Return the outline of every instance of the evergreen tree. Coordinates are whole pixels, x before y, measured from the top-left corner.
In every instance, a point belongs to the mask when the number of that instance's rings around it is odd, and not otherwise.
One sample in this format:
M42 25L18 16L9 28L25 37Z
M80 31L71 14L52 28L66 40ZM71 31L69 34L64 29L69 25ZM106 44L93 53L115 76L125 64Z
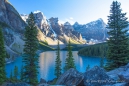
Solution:
M71 68L75 68L74 57L73 59L72 50L71 44L69 39L68 47L67 45L68 49L67 56L65 63L65 68L64 66L65 71L66 71Z
M14 68L14 79L17 80L18 78L18 67L16 65Z
M104 65L104 51L102 51L101 56L100 63L100 67L102 67L103 69Z
M120 8L121 4L116 1L113 1L112 5L111 6L110 15L108 17L108 24L107 28L109 29L108 35L109 33L108 48L109 46L108 53L107 63L105 67L107 70L111 70L115 68L117 68L121 66L125 65L129 62L128 60L129 54L128 45L127 40L128 42L127 30L125 29L128 25L128 22L126 16L125 18L126 13L122 13L122 9Z
M22 65L20 73L20 80L23 81L23 75L24 77L23 72L23 65Z
M25 31L24 35L25 37L24 42L25 40L24 51L23 59L24 65L24 71L23 78L24 78L23 80L28 83L34 86L37 85L38 81L37 77L38 75L38 66L39 68L38 63L38 57L39 57L36 53L36 52L38 48L38 41L37 37L38 31L37 27L35 25L35 21L33 13L31 12L29 15L27 22L29 24L25 27Z
M59 42L58 40L57 52L56 53L57 57L55 63L56 63L55 66L55 75L57 79L58 79L61 74L61 64L60 53L60 49Z
M6 79L5 66L5 62L6 54L4 46L4 41L3 37L4 39L2 32L2 27L0 25L0 84L2 84Z
M11 81L13 78L13 74L11 69L10 78Z
M90 65L88 64L87 68L86 66L86 70L87 72L90 68Z

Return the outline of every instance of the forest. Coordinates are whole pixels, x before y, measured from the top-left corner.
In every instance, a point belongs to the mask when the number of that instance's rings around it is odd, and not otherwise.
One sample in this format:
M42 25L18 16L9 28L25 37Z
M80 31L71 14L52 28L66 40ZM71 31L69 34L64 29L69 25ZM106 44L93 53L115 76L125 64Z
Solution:
M86 47L79 50L78 53L80 56L84 56L95 57L103 57L101 56L106 57L107 55L108 46L107 43L101 43L99 44L98 44L87 46Z

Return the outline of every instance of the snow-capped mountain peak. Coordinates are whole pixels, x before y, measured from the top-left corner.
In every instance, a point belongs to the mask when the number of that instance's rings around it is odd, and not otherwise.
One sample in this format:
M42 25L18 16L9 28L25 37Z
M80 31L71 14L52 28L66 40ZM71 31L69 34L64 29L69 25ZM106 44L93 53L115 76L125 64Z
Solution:
M68 26L71 25L69 22L65 22L64 25Z
M97 40L95 39L100 40L105 40L107 36L108 36L106 32L107 32L106 25L103 20L103 19L100 18L96 20L88 23L86 24L80 25L82 24L75 23L73 26L75 30L81 33L84 38L85 36L85 39L91 40L89 39L93 39Z

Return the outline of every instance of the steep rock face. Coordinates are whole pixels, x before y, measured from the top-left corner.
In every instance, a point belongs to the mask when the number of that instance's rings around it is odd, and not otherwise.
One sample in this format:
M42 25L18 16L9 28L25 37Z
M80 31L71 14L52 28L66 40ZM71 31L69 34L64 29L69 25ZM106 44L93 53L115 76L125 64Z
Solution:
M54 35L52 34L54 34L50 27L48 22L46 18L42 12L38 11L36 12L34 12L34 16L36 20L35 19L36 24L38 27L42 32L44 34L48 37L54 38Z
M22 38L23 38L23 35L24 29L26 25L26 24L22 19L19 14L13 6L6 0L0 0L0 25L2 26L4 38L5 45L6 51L8 55L8 59L6 59L6 63L7 62L13 61L11 60L13 59L23 52L23 48L24 42Z
M71 37L76 40L82 40L82 38L81 33L78 32L74 30L74 29L70 23L68 22L67 21L64 25L63 30L65 34L69 37Z
M59 18L53 18L53 17L47 20L43 13L40 11L35 11L34 14L36 24L40 32L39 31L38 39L42 41L47 41L49 45L50 44L51 45L50 41L54 40L53 41L52 43L55 44L57 44L57 40L58 38L60 42L65 44L66 42L67 44L69 39L74 40L71 42L76 44L85 43L85 42L82 38L81 33L78 32L73 29L72 25L68 22L67 22L64 24L59 24L58 19ZM21 14L22 19L25 21L27 21L27 15L23 14Z
M87 40L93 39L96 40L106 40L107 36L108 38L107 32L106 25L101 18L97 20L86 24L82 25L77 22L76 21L74 25L73 26L73 27L75 30L76 31L80 32L82 34L83 38L85 38Z
M85 43L82 39L81 33L78 32L74 30L74 29L70 23L68 22L65 23L60 25L58 22L58 18L53 18L53 17L49 19L52 27L54 31L58 34L58 38L65 43L66 42L70 39L76 41L76 43L79 43L77 44L81 43ZM65 38L65 42L64 40Z
M38 40L41 41L47 42L49 45L56 45L57 43L56 35L54 31L51 27L50 23L49 22L41 11L34 11L33 13L35 18L35 22L38 28ZM24 14L21 14L22 19L26 22L28 18L28 15ZM59 40L60 44L64 44L60 41Z
M0 21L5 23L11 27L11 28L15 29L15 31L19 32L23 32L24 26L25 28L25 23L22 19L19 14L11 4L6 0L0 0Z
M49 19L52 29L59 35L63 35L62 24L61 27L58 23L58 18L53 18L53 17Z

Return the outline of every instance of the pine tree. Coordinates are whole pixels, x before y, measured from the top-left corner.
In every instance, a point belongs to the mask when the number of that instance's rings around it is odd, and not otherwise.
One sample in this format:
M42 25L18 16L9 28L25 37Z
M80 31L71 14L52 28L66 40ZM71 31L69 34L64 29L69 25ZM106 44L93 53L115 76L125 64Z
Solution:
M125 29L128 25L128 22L126 16L125 18L126 13L122 13L122 9L120 8L121 4L116 1L113 1L112 5L111 6L110 15L108 17L108 24L107 28L109 29L108 35L109 34L108 46L109 50L108 48L108 54L107 63L105 67L107 70L111 70L115 68L117 68L121 66L126 65L129 61L128 62L129 54L128 45L127 40L128 42L127 30Z
M102 67L103 69L104 65L104 57L101 57L100 63L100 67Z
M87 68L86 66L86 70L87 72L90 68L90 65L88 64Z
M57 79L58 79L61 74L61 64L60 53L60 49L59 42L58 40L57 52L56 53L57 57L55 63L56 63L55 66L55 75Z
M6 54L4 46L4 41L3 37L4 39L2 32L2 27L0 25L0 84L2 84L6 79L5 66L5 62Z
M20 80L23 81L23 75L24 77L23 72L24 74L23 69L23 65L22 65L20 73Z
M10 76L10 80L14 79L13 78L13 74L11 69Z
M31 12L29 15L27 22L29 24L25 27L25 31L24 35L25 37L24 42L25 40L24 51L23 59L24 65L24 71L23 78L24 78L23 80L28 83L35 86L36 84L37 86L38 80L37 78L38 74L38 66L39 68L38 63L38 57L39 57L36 53L36 52L38 48L38 41L37 37L38 31L37 27L35 25L35 21L33 13Z
M65 63L65 68L64 66L65 71L66 71L71 68L77 68L75 66L74 59L72 53L72 49L70 41L70 39L68 44L67 48L68 46L67 57Z
M104 65L104 51L105 50L101 51L101 56L100 63L100 67L102 67L103 69Z
M16 65L14 68L14 79L17 80L18 78L18 67Z

